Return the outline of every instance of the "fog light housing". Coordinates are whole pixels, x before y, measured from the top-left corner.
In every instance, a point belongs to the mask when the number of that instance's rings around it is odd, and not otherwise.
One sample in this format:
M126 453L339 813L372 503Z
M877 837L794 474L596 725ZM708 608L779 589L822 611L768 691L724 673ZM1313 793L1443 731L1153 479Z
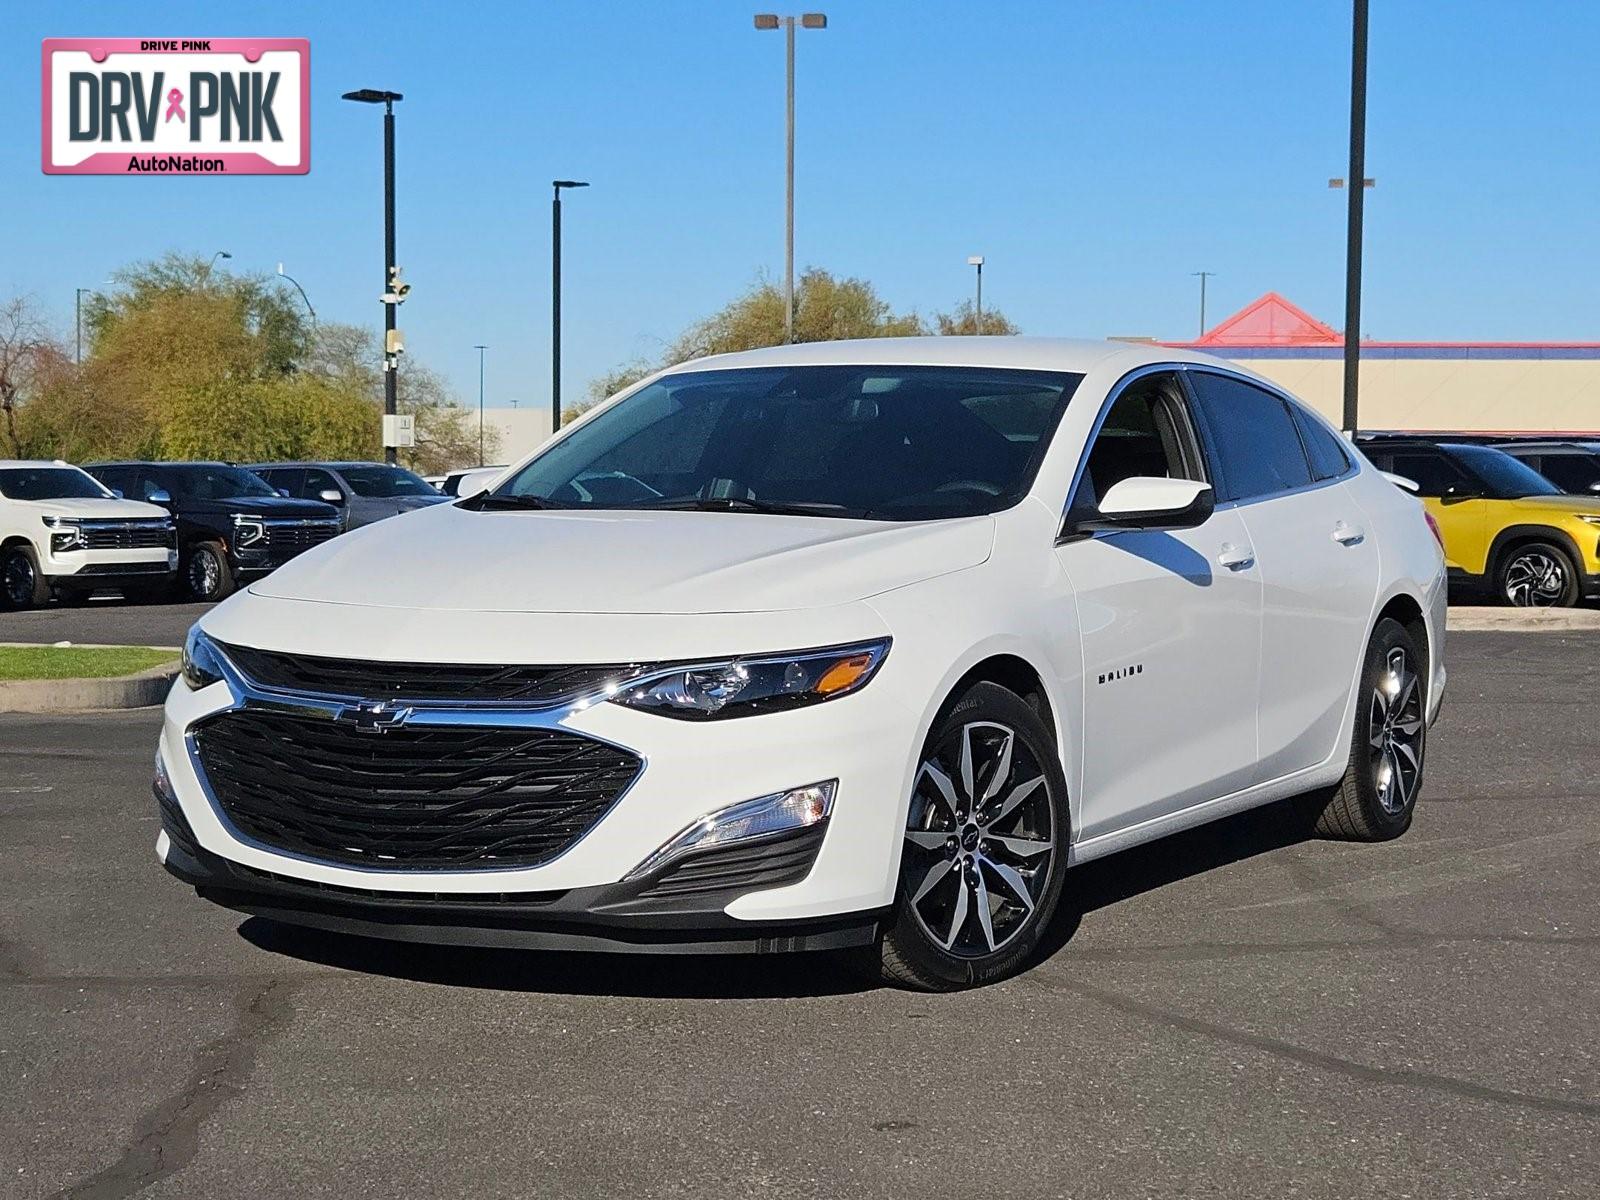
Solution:
M624 877L624 882L630 882L653 874L677 859L697 851L815 827L825 823L830 815L838 780L828 780L745 801L706 815L677 834Z
M171 801L176 803L176 797L162 750L158 748L155 757L153 788L158 797Z

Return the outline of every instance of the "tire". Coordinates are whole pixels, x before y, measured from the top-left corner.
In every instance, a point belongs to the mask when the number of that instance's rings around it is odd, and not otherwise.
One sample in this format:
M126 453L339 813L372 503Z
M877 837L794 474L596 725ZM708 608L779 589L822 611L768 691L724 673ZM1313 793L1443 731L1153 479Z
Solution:
M1496 576L1496 589L1500 603L1523 607L1573 607L1580 600L1580 579L1577 564L1563 547L1550 542L1528 542L1516 546L1502 553Z
M1031 707L1012 691L987 682L973 685L935 721L924 749L913 791L901 857L901 879L894 911L868 966L879 979L914 990L949 991L996 981L1019 970L1031 955L1057 907L1065 874L1069 824L1065 776L1049 730Z
M189 549L182 571L183 588L190 599L208 602L219 601L232 593L236 585L226 552L220 543L207 541L193 543Z
M41 607L50 599L50 587L40 568L37 558L32 548L26 545L14 545L0 552L0 604L15 611Z
M1370 639L1359 687L1350 756L1344 776L1315 815L1314 831L1325 837L1353 841L1384 841L1400 836L1410 827L1423 781L1427 732L1427 685L1423 670L1424 660L1410 634L1399 622L1386 618L1379 622Z

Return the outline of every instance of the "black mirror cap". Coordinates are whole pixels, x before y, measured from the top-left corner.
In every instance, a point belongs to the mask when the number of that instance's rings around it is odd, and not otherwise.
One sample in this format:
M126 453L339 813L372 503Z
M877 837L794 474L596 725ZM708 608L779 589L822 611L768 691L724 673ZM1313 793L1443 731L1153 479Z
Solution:
M1214 489L1208 485L1198 493L1193 501L1182 509L1121 515L1107 515L1094 508L1069 517L1064 527L1061 540L1076 540L1098 532L1141 531L1168 531L1195 528L1205 523L1215 511L1216 501Z

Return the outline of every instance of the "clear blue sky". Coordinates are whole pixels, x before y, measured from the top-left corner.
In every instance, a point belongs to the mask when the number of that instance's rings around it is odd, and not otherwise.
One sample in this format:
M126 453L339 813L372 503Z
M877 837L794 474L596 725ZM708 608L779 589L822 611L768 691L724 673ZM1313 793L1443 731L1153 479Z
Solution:
M416 291L401 313L410 349L476 399L476 342L487 342L489 403L548 401L549 179L592 180L566 204L566 396L620 360L645 355L765 273L782 279L783 38L750 25L765 0L476 4L184 3L8 4L0 84L0 294L34 293L69 333L74 286L96 286L118 265L172 249L233 252L235 268L270 271L282 259L325 318L379 324L381 149L379 111L338 101L341 91L366 86L399 89L399 257ZM1002 3L822 1L831 28L799 33L798 262L870 279L896 307L932 312L970 295L969 253L986 254L985 296L1031 333L1193 335L1198 268L1211 269L1211 320L1274 288L1336 326L1342 325L1343 199L1325 181L1345 173L1350 35L1346 0ZM1373 0L1370 96L1366 333L1383 339L1600 339L1600 5ZM312 47L312 173L307 177L214 179L46 177L39 172L39 41L46 36L249 36L309 36Z

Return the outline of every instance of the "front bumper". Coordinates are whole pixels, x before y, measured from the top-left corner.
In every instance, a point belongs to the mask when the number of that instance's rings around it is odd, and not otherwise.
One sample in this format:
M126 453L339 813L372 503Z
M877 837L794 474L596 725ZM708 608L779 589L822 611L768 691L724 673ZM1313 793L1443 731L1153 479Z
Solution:
M674 945L711 949L818 948L871 939L877 914L893 903L904 803L920 737L921 705L905 705L895 679L897 656L892 652L871 684L854 695L794 711L712 722L686 722L600 702L547 716L553 727L628 749L646 764L636 780L601 820L554 858L533 867L393 869L328 862L258 842L236 829L204 783L190 731L206 717L244 702L227 680L195 692L179 680L168 699L161 749L186 837L164 836L168 868L220 903L249 911L272 909L286 920L413 940L494 944L661 948ZM833 811L803 873L749 880L670 899L622 880L676 834L705 815L738 803L824 779L839 780ZM549 661L547 648L518 645L530 638L579 648L591 640L611 644L624 660L635 660L625 628L637 618L568 615L545 623L526 614L475 614L461 623L436 611L428 616L437 645L465 642L494 645L511 661ZM795 645L839 644L886 633L875 613L853 606L807 631ZM372 644L370 622L363 638L336 626L362 617L329 606L315 628L336 645ZM244 592L207 618L213 636L229 640L231 606L264 611L265 599ZM723 616L706 620L709 646L732 637L749 619ZM759 634L739 639L752 648L783 645Z
M42 565L43 573L54 581L69 581L108 587L129 579L158 581L176 571L179 562L176 548L119 550L78 550L48 555Z

